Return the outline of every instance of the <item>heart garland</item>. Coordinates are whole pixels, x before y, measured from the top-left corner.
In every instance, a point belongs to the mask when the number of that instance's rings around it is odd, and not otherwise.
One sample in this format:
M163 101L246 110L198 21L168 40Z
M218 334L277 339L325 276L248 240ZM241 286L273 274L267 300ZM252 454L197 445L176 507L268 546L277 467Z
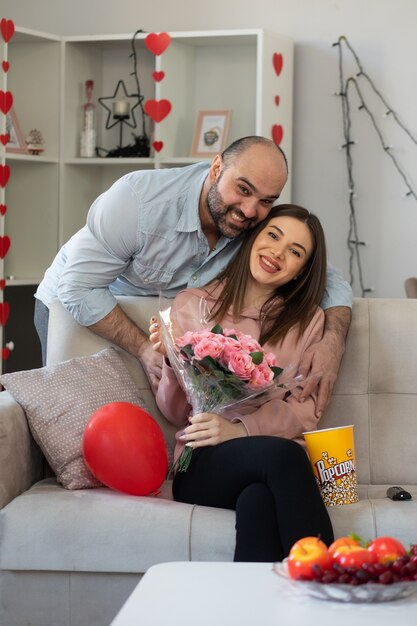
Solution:
M6 146L10 139L10 138L9 134L0 134L0 142L5 146Z
M10 239L7 235L3 236L0 236L0 258L2 259L6 256L11 244Z
M282 126L280 125L273 125L272 130L272 136L273 140L278 146L281 144L283 137L284 131Z
M152 145L156 152L160 152L162 150L163 146L164 145L162 141L154 141L152 144Z
M3 18L0 23L0 30L5 43L8 43L9 41L12 37L15 31L15 27L13 22L12 20L8 20L5 18Z
M5 115L8 113L12 106L13 102L13 97L11 92L9 91L3 92L5 91L0 90L0 111Z
M10 349L6 347L5 346L2 350L2 358L3 360L7 360L9 358L10 354Z
M2 64L2 66L4 73L7 73L10 67L10 63L7 61L3 61Z
M6 284L6 280L4 279L0 279L0 289L3 291L5 288Z
M151 52L157 56L161 55L165 51L169 45L171 39L169 33L163 32L158 34L156 33L149 33L145 39L145 45Z
M152 76L155 82L159 82L163 80L165 76L165 72L163 71L154 71L153 73L152 71Z
M10 166L6 165L1 165L0 163L0 186L2 187L6 187L8 181L10 176Z
M165 99L160 100L149 100L145 102L144 109L147 114L156 122L161 122L170 112L172 107L171 102Z
M7 206L4 204L0 204L0 213L3 217L6 214L7 210Z
M9 303L5 302L0 302L0 325L5 326L7 322L9 316L10 310Z
M280 75L283 68L283 55L280 53L274 53L273 56L273 64L275 71L276 75L278 76Z

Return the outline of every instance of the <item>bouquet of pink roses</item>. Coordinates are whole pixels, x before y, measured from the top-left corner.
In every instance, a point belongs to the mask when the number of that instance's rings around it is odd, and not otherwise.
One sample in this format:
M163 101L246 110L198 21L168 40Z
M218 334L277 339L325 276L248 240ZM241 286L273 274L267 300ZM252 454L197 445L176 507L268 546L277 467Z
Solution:
M250 408L254 409L275 396L279 386L282 398L289 387L280 383L280 376L283 370L278 365L274 354L265 351L259 343L250 336L234 329L224 328L217 324L211 328L186 332L178 337L174 337L169 310L159 312L166 351L171 364L192 408L193 413L212 412L223 414L233 408L233 412L247 412ZM191 458L192 452L191 447L186 447L177 461L179 471L186 471ZM296 384L299 384L299 378L295 378Z

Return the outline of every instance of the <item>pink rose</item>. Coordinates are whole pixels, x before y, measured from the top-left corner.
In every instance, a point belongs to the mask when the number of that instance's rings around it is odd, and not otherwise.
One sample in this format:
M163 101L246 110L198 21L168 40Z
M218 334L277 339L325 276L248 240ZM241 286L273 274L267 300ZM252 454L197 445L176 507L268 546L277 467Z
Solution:
M265 359L267 364L270 366L274 366L278 367L277 360L276 362L276 357L273 353L269 352L266 352L264 356Z
M207 335L202 337L199 341L194 347L194 355L197 360L200 360L207 356L211 356L214 360L219 358L223 350L224 342L224 338L220 335L212 333L208 333Z
M230 352L230 356L228 364L228 369L235 374L238 378L243 379L249 379L253 370L254 370L255 366L250 355L242 350L234 350Z
M251 375L248 386L252 389L259 389L268 386L273 380L273 373L266 362L264 360L260 365L256 366L251 373Z

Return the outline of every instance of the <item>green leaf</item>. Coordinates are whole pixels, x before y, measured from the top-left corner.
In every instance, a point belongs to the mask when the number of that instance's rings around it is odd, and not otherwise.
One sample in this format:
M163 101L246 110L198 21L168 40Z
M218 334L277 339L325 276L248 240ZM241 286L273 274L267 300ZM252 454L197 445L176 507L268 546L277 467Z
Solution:
M282 373L283 369L279 367L275 366L270 366L270 369L273 371L274 375L274 379L278 377Z
M254 364L257 365L261 364L264 358L264 353L261 351L254 351L256 352L251 352L250 355Z
M216 324L211 330L212 333L217 334L223 334L223 331L222 327L218 324Z

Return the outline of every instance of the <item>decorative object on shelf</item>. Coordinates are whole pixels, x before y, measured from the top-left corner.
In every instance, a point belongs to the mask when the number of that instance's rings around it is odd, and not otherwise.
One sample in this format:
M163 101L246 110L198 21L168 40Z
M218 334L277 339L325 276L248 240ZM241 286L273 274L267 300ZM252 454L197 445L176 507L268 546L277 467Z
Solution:
M95 117L95 106L92 101L93 97L93 93L94 81L90 79L85 82L86 98L86 102L83 106L83 128L81 132L80 149L80 156L90 158L96 156L96 140Z
M199 112L195 129L190 155L197 157L211 157L222 152L226 145L227 138L232 111L228 110L208 110Z
M6 148L7 152L12 153L28 154L28 149L15 112L13 106L9 111L6 116L6 132L8 136L8 140L6 144Z
M283 68L283 55L280 53L274 53L273 56L273 63L276 75L278 76L280 75Z
M7 90L7 76L10 66L8 59L8 43L13 36L15 29L13 21L2 17L0 23L0 31L4 42L2 68L4 73L3 82L3 88L0 92L0 136L1 142L0 151L0 213L2 218L0 222L0 323L0 344L2 345L0 371L3 372L3 361L7 360L14 345L11 341L3 347L4 335L3 329L9 319L10 307L9 303L4 300L4 291L6 284L4 276L4 260L10 248L10 237L4 234L4 217L7 211L7 206L5 202L6 187L10 178L10 167L6 163L6 150L13 152L26 152L24 141L13 108L13 94Z
M133 70L131 74L135 79L137 92L133 94L128 94L123 80L119 80L113 96L97 98L101 105L108 111L108 115L106 123L106 129L110 129L117 124L120 124L119 146L115 149L107 151L99 147L96 150L97 156L103 156L100 152L106 152L105 157L149 157L150 151L150 142L145 125L145 112L143 104L144 97L141 93L137 67L137 55L135 45L135 39L138 33L144 32L140 29L133 34L131 45L133 50L130 55L133 59ZM123 125L125 124L133 129L137 127L134 111L139 105L142 116L142 135L138 136L133 133L134 143L123 147ZM112 101L112 109L104 103L108 100ZM123 90L124 97L119 98L119 89ZM115 121L111 124L111 117Z
M44 151L44 143L42 134L39 130L35 129L31 129L29 133L26 138L27 149L29 153L36 156L37 155Z
M154 99L150 99L145 102L144 110L149 117L157 124L167 117L172 108L171 102L166 99L158 100ZM145 39L145 45L155 56L159 56L167 49L172 39L168 33L164 32L162 33L149 33ZM164 142L159 139L157 127L156 125L152 145L156 153L160 152L164 146ZM152 72L152 77L156 84L160 82L165 78L165 72L158 70Z
M365 286L361 256L361 251L367 244L362 239L359 234L356 216L356 201L355 181L353 175L353 160L355 141L352 135L352 118L351 114L352 98L351 92L353 89L359 102L357 110L366 112L376 133L382 148L392 161L397 171L402 178L407 189L405 197L411 196L417 201L417 190L413 187L395 154L393 148L385 138L378 122L367 103L361 88L362 83L375 94L385 108L385 118L391 117L393 121L407 136L417 147L417 139L407 127L402 123L397 114L388 104L369 76L364 70L358 56L345 36L340 36L337 42L333 43L333 47L338 47L339 67L339 92L334 93L341 98L344 142L340 149L345 150L348 179L349 227L347 242L349 253L349 262L350 284L354 285L354 272L353 268L355 260L357 269L360 289L362 298L373 290ZM357 72L353 77L350 71L346 80L344 76L343 54L343 43L352 55L357 66Z
M280 125L274 124L272 128L272 137L275 144L280 145L282 141L284 133L284 131L282 125Z
M170 35L164 31L160 33L150 33L146 36L145 40L145 44L150 51L156 56L160 55L166 50L170 43L171 39Z

